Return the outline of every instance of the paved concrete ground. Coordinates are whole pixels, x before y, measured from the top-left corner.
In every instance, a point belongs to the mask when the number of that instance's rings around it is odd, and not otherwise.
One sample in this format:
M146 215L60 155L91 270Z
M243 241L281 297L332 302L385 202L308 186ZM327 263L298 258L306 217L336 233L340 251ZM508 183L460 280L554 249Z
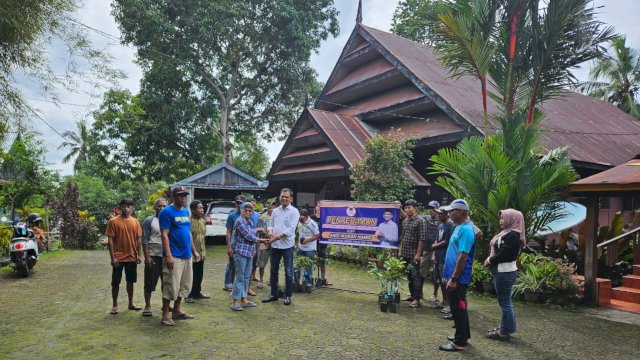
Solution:
M196 320L178 321L174 328L160 327L160 293L153 296L154 317L144 318L137 312L122 310L118 316L110 315L110 269L107 251L65 251L38 264L34 276L25 280L7 271L0 273L0 358L184 358L224 358L247 359L284 358L355 359L404 359L427 358L433 359L490 358L533 359L640 359L640 327L593 317L592 310L560 310L545 306L517 304L518 334L508 343L492 341L482 337L487 329L496 325L500 313L494 298L472 295L470 302L472 336L471 344L464 353L451 354L439 352L437 346L446 342L445 336L452 333L451 322L441 319L438 311L425 306L413 311L404 302L398 314L380 313L374 295L320 289L311 294L294 294L292 306L286 307L281 302L266 304L238 313L229 310L229 295L221 290L225 256L222 246L208 249L203 288L213 298L193 304L185 304L184 309L195 316ZM377 291L377 285L362 268L336 263L330 265L329 275L335 286L364 291ZM134 295L138 305L143 305L141 276ZM121 309L126 309L124 284L121 289ZM260 300L268 290L258 290Z

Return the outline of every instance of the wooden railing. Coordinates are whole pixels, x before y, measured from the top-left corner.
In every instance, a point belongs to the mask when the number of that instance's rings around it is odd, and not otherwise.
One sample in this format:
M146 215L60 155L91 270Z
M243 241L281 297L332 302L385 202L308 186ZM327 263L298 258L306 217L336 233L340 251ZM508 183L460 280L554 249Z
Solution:
M633 261L634 264L640 264L640 227L637 227L618 236L603 242L597 245L598 248L602 248L605 253L606 266L610 266L614 264L618 261L618 249L626 242L630 243L633 249L634 258Z

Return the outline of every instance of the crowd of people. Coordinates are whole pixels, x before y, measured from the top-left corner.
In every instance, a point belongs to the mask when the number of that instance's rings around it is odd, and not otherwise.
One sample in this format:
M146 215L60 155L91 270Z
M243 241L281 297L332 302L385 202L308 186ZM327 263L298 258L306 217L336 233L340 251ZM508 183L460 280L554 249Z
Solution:
M204 208L198 199L187 206L187 190L179 185L171 190L172 204L162 197L154 201L154 214L143 220L142 225L132 216L133 202L124 198L119 205L119 214L109 220L106 231L112 267L112 314L119 314L118 295L123 272L125 276L129 310L142 311L142 316L152 316L151 297L160 280L163 303L161 325L173 326L176 319L194 319L192 315L181 310L181 301L192 302L210 297L201 292L206 254ZM293 190L281 189L277 204L271 203L262 215L257 213L255 199L246 199L240 195L235 198L236 208L228 215L226 239L228 258L224 279L224 289L231 292L231 311L239 311L258 306L248 297L257 295L250 285L253 280L259 289L264 286L264 270L270 261L269 295L261 301L267 303L283 300L284 305L291 305L294 286L302 282L304 291L315 285L331 285L326 279L326 261L319 262L319 276L314 284L312 277L313 266L294 268L294 248L298 257L308 257L312 265L317 255L323 260L327 259L327 244L319 243L320 233L319 204L311 215L307 209L298 210L293 204ZM419 216L417 200L407 200L402 208L402 221L399 228L399 248L396 254L408 264L407 277L410 296L406 299L412 309L421 306L425 280L430 279L433 284L433 292L427 301L433 303L443 314L443 318L454 320L455 334L447 337L450 342L439 347L442 351L462 351L470 340L467 289L471 281L475 244L484 235L469 217L469 205L464 199L458 199L443 207L436 201L428 202L428 217ZM516 276L516 260L525 241L523 214L513 209L505 209L498 214L502 230L490 241L490 254L483 264L491 270L501 312L500 326L487 331L489 339L508 340L516 330L515 315L511 301L512 289ZM137 279L137 266L144 260L144 309L133 304L133 287ZM279 272L281 261L284 265L284 290L280 289ZM382 233L380 229L380 238L392 236Z

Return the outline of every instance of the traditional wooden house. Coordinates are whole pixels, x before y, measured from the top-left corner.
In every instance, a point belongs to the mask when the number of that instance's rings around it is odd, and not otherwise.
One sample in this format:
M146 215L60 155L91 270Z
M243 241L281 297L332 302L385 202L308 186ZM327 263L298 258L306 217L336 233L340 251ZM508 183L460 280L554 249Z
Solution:
M386 134L393 128L400 129L406 135L417 139L412 166L406 169L406 173L396 175L412 177L418 188L418 201L434 198L446 202L449 196L436 186L429 186L435 180L428 172L429 158L443 147L452 147L466 137L483 134L484 125L479 82L467 76L454 80L429 47L393 34L368 27L358 21L338 60L321 94L313 106L304 109L272 167L268 175L269 189L275 191L283 187L291 187L306 204L316 199L349 199L349 168L363 157L363 147L367 140L377 134ZM545 113L543 142L546 149L568 146L573 165L582 178L631 160L640 150L640 122L605 101L568 91L566 97L547 101L541 106ZM497 111L497 104L489 100L489 111ZM490 121L489 131L496 131L499 125Z

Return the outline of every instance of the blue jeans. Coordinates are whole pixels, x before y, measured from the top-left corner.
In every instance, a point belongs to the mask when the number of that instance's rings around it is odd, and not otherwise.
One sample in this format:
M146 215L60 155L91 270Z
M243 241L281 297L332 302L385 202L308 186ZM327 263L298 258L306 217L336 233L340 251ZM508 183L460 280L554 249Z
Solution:
M305 282L308 286L312 284L313 263L304 270L304 276ZM317 252L313 250L309 251L305 251L298 249L297 256L303 256L308 257L314 260ZM300 284L300 275L301 269L296 267L294 270L294 284Z
M271 296L278 297L278 286L279 268L281 259L284 259L285 275L285 297L292 297L293 279L293 247L285 249L271 248L271 265L270 274L271 292Z
M228 264L225 266L224 283L225 288L232 288L233 286L233 282L232 273L233 275L235 269L234 260L233 256L228 256Z
M511 272L501 272L493 274L493 281L497 296L499 305L501 309L501 316L500 331L503 333L512 334L516 332L516 327L515 314L512 303L512 288L516 278L516 271Z
M233 300L239 300L242 298L246 298L248 294L250 276L252 268L252 257L247 257L236 254L234 254L235 272L235 279L234 279L232 295Z

